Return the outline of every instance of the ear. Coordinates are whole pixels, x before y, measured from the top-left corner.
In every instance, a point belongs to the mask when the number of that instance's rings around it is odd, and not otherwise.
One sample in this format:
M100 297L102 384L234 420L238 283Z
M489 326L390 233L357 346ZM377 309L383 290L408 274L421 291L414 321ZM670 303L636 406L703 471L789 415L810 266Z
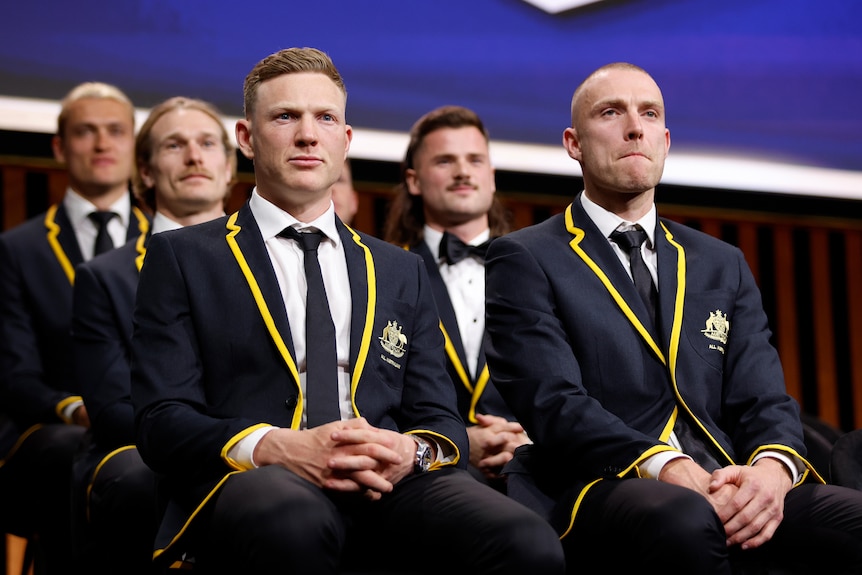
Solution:
M573 127L569 127L563 131L563 145L567 151L569 156L575 160L580 161L582 156L581 152L579 139L576 131Z
M138 164L138 170L142 181L147 188L153 188L155 184L155 181L152 175L149 165L143 164Z
M251 128L251 122L247 119L241 119L237 121L235 131L237 145L240 150L248 159L253 160L254 156Z
M418 179L416 174L416 170L412 168L408 168L405 172L405 181L408 193L414 196L421 196L421 190L418 185Z
M52 148L54 157L58 163L65 164L65 155L63 147L63 141L59 135L54 135L52 139Z

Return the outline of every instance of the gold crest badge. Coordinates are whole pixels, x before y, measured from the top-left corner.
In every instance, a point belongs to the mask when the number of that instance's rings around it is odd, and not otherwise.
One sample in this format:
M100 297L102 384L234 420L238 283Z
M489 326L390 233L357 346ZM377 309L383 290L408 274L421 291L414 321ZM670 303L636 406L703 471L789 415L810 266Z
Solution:
M719 309L711 313L705 323L705 329L700 331L708 338L726 345L730 328L730 324L726 314L723 314Z
M398 325L396 321L389 321L383 330L383 334L379 339L380 343L384 350L396 358L400 358L404 355L407 342L407 336L402 333L402 328Z

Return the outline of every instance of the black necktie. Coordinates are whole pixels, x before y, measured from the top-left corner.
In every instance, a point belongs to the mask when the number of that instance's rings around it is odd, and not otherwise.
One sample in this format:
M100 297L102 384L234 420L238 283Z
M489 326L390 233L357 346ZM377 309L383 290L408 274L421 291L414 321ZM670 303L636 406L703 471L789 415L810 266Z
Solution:
M114 244L108 231L108 222L118 215L114 212L106 211L94 211L87 215L93 221L97 228L97 233L94 248L94 256L110 250L114 248Z
M646 232L638 226L635 230L627 231L614 231L609 238L617 244L630 255L630 267L634 284L638 292L646 305L653 323L655 323L655 312L657 296L657 292L648 268L642 257L641 247L647 236Z
M306 310L306 423L309 428L340 419L338 395L336 341L335 330L329 307L318 257L318 247L325 235L321 232L313 232L301 233L292 227L287 227L277 235L298 241L304 253L304 264L307 283Z
M453 265L469 256L473 256L483 263L484 263L486 252L492 240L490 239L479 245L474 246L465 244L457 237L447 232L444 232L439 248L438 257L444 259L448 265Z

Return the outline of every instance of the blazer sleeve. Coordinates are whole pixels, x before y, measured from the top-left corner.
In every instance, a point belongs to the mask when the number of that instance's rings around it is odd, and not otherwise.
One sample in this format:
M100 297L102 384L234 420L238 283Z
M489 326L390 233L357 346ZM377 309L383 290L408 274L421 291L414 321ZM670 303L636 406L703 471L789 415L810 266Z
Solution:
M235 418L221 418L209 416L199 338L206 334L198 334L192 318L191 294L200 295L207 291L205 286L191 284L197 279L184 274L173 245L164 237L171 234L156 234L151 238L139 280L135 306L131 358L131 392L135 415L135 429L138 448L144 460L154 471L189 478L218 476L228 470L220 455L225 445L241 431L256 423ZM224 379L223 385L231 385L226 374L215 374ZM212 305L212 314L221 314L224 310Z
M25 284L21 258L13 246L0 235L0 326L0 398L3 410L22 426L28 426L38 422L58 422L62 420L56 410L65 399L71 396L70 392L55 389L46 383L43 362L53 359L42 357L35 323L33 307L35 303ZM57 313L64 313L60 305Z
M121 310L115 310L112 298L107 287L86 264L77 266L75 286L73 292L73 313L72 324L75 376L83 397L97 442L108 449L134 443L133 411L130 392L130 375L128 339L118 322L127 317Z

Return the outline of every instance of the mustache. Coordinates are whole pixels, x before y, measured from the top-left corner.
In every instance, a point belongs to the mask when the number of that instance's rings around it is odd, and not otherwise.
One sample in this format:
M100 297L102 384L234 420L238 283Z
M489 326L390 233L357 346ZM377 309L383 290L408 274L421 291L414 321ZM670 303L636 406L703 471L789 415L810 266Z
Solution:
M198 177L202 176L210 179L214 179L213 173L208 170L197 168L199 169L188 170L184 172L180 175L180 179L183 180L190 177Z

